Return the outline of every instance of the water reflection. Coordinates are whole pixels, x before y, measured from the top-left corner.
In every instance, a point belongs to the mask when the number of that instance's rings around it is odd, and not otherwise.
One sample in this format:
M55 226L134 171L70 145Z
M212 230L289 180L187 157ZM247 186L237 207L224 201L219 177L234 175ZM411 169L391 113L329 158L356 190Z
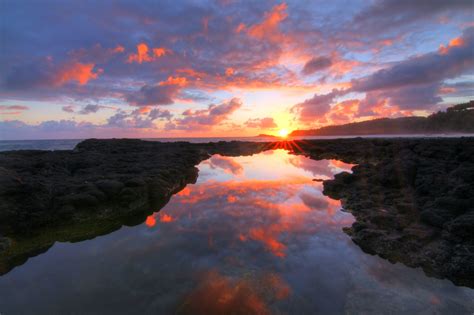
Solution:
M420 271L364 254L340 229L353 223L352 215L340 211L340 202L322 196L322 183L313 181L314 178L328 178L343 170L350 171L350 165L334 160L315 161L299 156L291 156L281 149L252 156L231 158L217 155L200 164L198 183L188 186L174 197L161 211L149 216L142 226L124 228L112 234L76 244L58 243L51 250L0 278L0 312L46 314L88 313L219 314L270 314L399 313L469 313L474 311L474 290L456 287L447 281L428 278Z

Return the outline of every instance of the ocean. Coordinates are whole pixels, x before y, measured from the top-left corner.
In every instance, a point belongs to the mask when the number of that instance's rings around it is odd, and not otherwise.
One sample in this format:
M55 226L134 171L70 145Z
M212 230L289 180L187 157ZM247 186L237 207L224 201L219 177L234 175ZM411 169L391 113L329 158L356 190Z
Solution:
M86 139L49 139L47 140L0 140L0 151L21 150L72 150L77 144ZM141 139L147 141L174 142L183 141L193 143L201 143L225 141L243 141L266 142L276 141L280 138L264 137L185 137L181 138L147 138ZM290 137L286 139L297 140L326 139L338 139L359 137L368 138L403 138L412 137L416 138L439 137L473 137L474 134L435 134L431 135L415 134L417 135L410 134L406 135L375 135L353 136L312 136Z

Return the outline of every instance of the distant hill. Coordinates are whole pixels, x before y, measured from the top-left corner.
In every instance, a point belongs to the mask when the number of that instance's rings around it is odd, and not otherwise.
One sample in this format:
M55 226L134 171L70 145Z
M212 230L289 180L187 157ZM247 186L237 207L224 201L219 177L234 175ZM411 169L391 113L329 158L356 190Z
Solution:
M350 135L364 135L387 134L424 134L447 133L474 133L474 100L470 102L453 106L444 111L440 111L427 117L420 117L416 116L410 117L392 118L384 118L346 124L328 126L317 129L305 130L295 130L289 135L294 136L317 136Z
M266 134L260 134L254 137L265 138L278 138L277 136Z

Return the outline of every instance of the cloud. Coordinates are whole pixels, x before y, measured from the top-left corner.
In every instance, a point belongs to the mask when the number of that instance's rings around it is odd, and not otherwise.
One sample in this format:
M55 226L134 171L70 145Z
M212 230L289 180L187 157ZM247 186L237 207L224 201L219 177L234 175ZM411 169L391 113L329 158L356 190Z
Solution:
M127 112L122 110L118 112L112 116L108 118L107 122L107 126L112 127L126 128L137 129L152 129L157 127L154 123L155 120L168 120L172 117L171 113L167 110L145 108L145 110L138 109L131 112Z
M51 11L51 4L25 6L20 3L10 7L6 14L13 20L16 12L24 12L33 27L43 31L30 41L16 35L18 45L9 46L2 63L7 65L8 83L4 90L13 96L37 100L68 97L93 102L105 98L117 100L126 99L125 95L132 94L130 86L144 86L142 93L165 95L157 101L148 102L146 95L128 96L133 105L144 106L151 104L171 104L170 89L154 88L155 84L171 76L182 75L178 72L183 69L192 69L199 77L186 76L189 84L179 92L185 93L189 89L213 92L218 89L283 87L296 86L300 83L291 69L278 63L283 51L281 41L273 39L279 38L286 42L292 36L287 36L288 28L281 25L283 21L291 22L284 3L271 7L264 3L257 3L250 6L234 4L225 9L215 6L204 6L185 1L179 5L168 4L164 6L146 8L126 1L112 6L103 3L100 8L104 14L96 15L97 8L86 5L80 6L68 4L69 11L78 13L67 17L68 24L61 28L56 28L37 16L50 16L51 20L66 18ZM51 74L55 69L47 65L36 66L34 61L30 64L25 60L33 60L31 51L39 46L43 47L41 51L36 48L34 56L42 56L51 63L63 63L70 59L84 66L80 75L70 69L61 73L62 80L56 81ZM7 34L26 34L30 26L19 21L7 25ZM241 23L248 25L242 33L235 33L235 27ZM92 17L86 26L79 17L83 14ZM18 81L18 67L24 67L24 73ZM14 86L23 88L27 93L14 92ZM13 58L19 51L22 57ZM70 37L70 33L75 34L74 41ZM206 29L203 34L203 23Z
M71 120L55 120L44 121L38 124L30 124L17 120L9 120L7 121L0 121L0 139L7 140L34 139L75 139L89 137L102 133L96 132L99 131L98 126L87 122L78 122Z
M137 48L137 53L135 54L133 53L128 56L127 62L131 63L136 62L140 64L144 62L150 62L155 60L167 54L171 53L171 51L165 48L160 47L149 49L148 45L144 43L141 43L137 45L136 50Z
M28 106L20 105L0 105L0 114L3 115L18 115L27 110L29 110L29 108Z
M366 77L352 81L353 91L364 92L394 88L398 88L412 85L433 83L458 76L474 69L474 58L471 57L474 50L474 28L470 28L464 31L462 40L465 45L452 46L442 53L436 52L432 52L401 61L388 68L380 70Z
M470 81L458 81L460 82L452 83L447 83L443 84L440 88L440 94L448 94L449 96L462 97L466 97L471 98L474 94L474 82Z
M279 29L279 24L289 16L286 12L287 6L285 3L282 3L274 6L269 12L266 12L262 22L251 26L246 28L244 24L240 24L237 29L237 32L240 32L246 29L248 35L257 39L280 40L281 36Z
M319 210L325 210L328 208L329 204L327 200L327 198L321 196L321 197L306 193L302 193L300 196L301 199L305 205L312 209Z
M141 107L131 111L119 110L107 119L106 123L96 124L85 121L78 122L74 120L50 120L35 124L30 124L17 120L10 120L0 121L0 139L4 140L11 139L72 139L96 137L105 137L132 136L142 138L146 136L150 129L159 130L155 124L156 120L166 121L172 118L170 111L157 108L147 107Z
M439 51L423 54L400 62L362 78L352 81L352 87L349 91L366 92L366 98L359 103L359 116L374 115L383 113L384 116L400 114L405 110L430 110L443 99L439 96L442 92L442 82L447 79L457 77L474 69L474 59L472 55L474 48L474 28L468 28L463 32L463 36L455 38L446 46L441 46Z
M471 9L473 1L429 1L387 0L326 3L323 11L319 5L295 1L284 3L262 1L243 3L231 1L224 5L184 0L179 3L169 2L162 6L150 6L130 1L95 3L11 2L2 13L6 22L2 33L7 43L0 54L0 96L5 103L32 100L50 104L60 104L64 111L79 113L83 104L114 104L141 107L176 104L171 110L191 103L193 116L170 117L168 126L187 130L181 119L190 119L190 129L213 126L199 123L208 118L199 117L198 108L226 95L249 93L280 89L290 100L297 92L305 95L309 90L329 91L355 85L351 91L360 98L360 113L353 113L354 106L342 105L336 97L325 99L321 94L293 106L293 112L302 123L327 123L371 115L397 115L418 109L431 110L437 104L450 102L455 98L469 98L472 88L451 85L460 80L473 81L470 76L460 77L472 73L472 31L466 30L461 35L459 30L472 24ZM249 104L250 116L267 104ZM243 128L241 121L224 121L225 127L238 123ZM263 123L250 118L247 125L254 126ZM149 125L143 116L134 125ZM282 99L275 106L282 109L287 101ZM54 26L57 21L67 21L59 27ZM42 109L31 107L33 115ZM83 16L91 17L85 24Z
M71 50L68 54L73 60L79 60L86 63L106 63L112 58L125 52L125 47L121 45L116 45L113 47L103 47L99 42L91 47L87 48L79 48Z
M178 93L181 88L179 85L167 84L163 85L157 84L159 85L145 85L141 87L139 91L134 92L130 93L125 96L126 101L131 105L138 106L163 105L170 105L174 103L173 99Z
M233 98L230 100L217 105L213 104L209 105L207 109L199 110L187 110L182 113L183 117L174 120L166 124L165 129L170 130L193 130L208 129L221 123L230 117L229 116L242 106L241 100L237 98Z
M85 85L90 80L97 79L101 72L100 68L97 72L92 72L95 66L93 63L83 64L79 62L71 62L60 66L54 78L54 84L60 86L64 84L72 81L76 81L80 85Z
M331 105L334 99L338 96L346 92L334 89L332 92L325 94L320 95L316 94L311 98L304 101L304 102L297 104L292 107L291 111L298 114L300 121L307 122L313 121L322 118L331 109Z
M78 113L84 115L90 114L91 113L95 113L99 111L101 109L109 109L114 108L109 106L97 105L89 104L82 108ZM64 111L64 108L63 109Z
M73 113L76 111L74 110L75 106L73 105L66 105L62 107L62 110L65 112L69 113Z
M332 62L331 58L321 56L319 57L314 57L308 61L307 61L302 70L302 74L307 75L309 75L321 70L329 68L332 64Z
M95 113L102 109L115 109L115 107L95 104L88 104L80 109L77 113L83 115L87 115L93 113ZM75 113L75 105L66 105L62 107L62 111L69 113Z
M172 114L167 110L162 110L157 108L153 108L149 113L148 117L153 120L163 118L168 120L172 118Z
M382 0L375 2L355 16L351 24L354 28L360 32L378 33L387 32L391 30L408 26L413 23L432 18L442 14L452 15L458 13L469 12L472 8L472 0L454 0L450 1L438 0L420 0L416 1L406 0Z
M98 69L94 71L95 67L94 63L87 63L87 64L75 61L70 61L60 64L56 64L49 58L36 61L36 62L15 67L7 74L4 83L5 86L10 89L19 90L43 87L59 87L71 82L74 82L79 85L85 85L91 80L97 79L102 72L102 70Z
M466 44L463 38L459 37L457 37L453 39L445 46L440 44L439 53L443 55L448 53L451 48L456 47L463 46Z
M249 128L271 129L277 128L278 127L273 118L269 117L264 117L266 118L260 118L250 119L245 122L245 126Z
M214 168L220 168L229 173L236 175L242 174L243 170L243 166L234 160L233 158L224 156L217 155L213 155L209 160L210 166Z
M352 100L347 100L334 104L331 109L326 115L332 124L342 124L352 122L356 116L359 112L359 108L360 100L354 99L350 99Z
M380 92L374 92L379 100L388 99L391 106L396 106L400 109L412 110L419 109L425 109L429 110L434 105L442 101L442 98L438 96L440 88L440 86L438 83L419 85L405 87L397 89L393 89Z

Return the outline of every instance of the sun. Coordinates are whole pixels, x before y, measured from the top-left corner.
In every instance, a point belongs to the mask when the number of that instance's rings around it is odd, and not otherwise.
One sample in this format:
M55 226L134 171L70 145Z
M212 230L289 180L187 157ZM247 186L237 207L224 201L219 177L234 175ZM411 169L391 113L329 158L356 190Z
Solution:
M287 137L289 133L287 129L282 129L278 131L278 135L281 137L285 138Z

